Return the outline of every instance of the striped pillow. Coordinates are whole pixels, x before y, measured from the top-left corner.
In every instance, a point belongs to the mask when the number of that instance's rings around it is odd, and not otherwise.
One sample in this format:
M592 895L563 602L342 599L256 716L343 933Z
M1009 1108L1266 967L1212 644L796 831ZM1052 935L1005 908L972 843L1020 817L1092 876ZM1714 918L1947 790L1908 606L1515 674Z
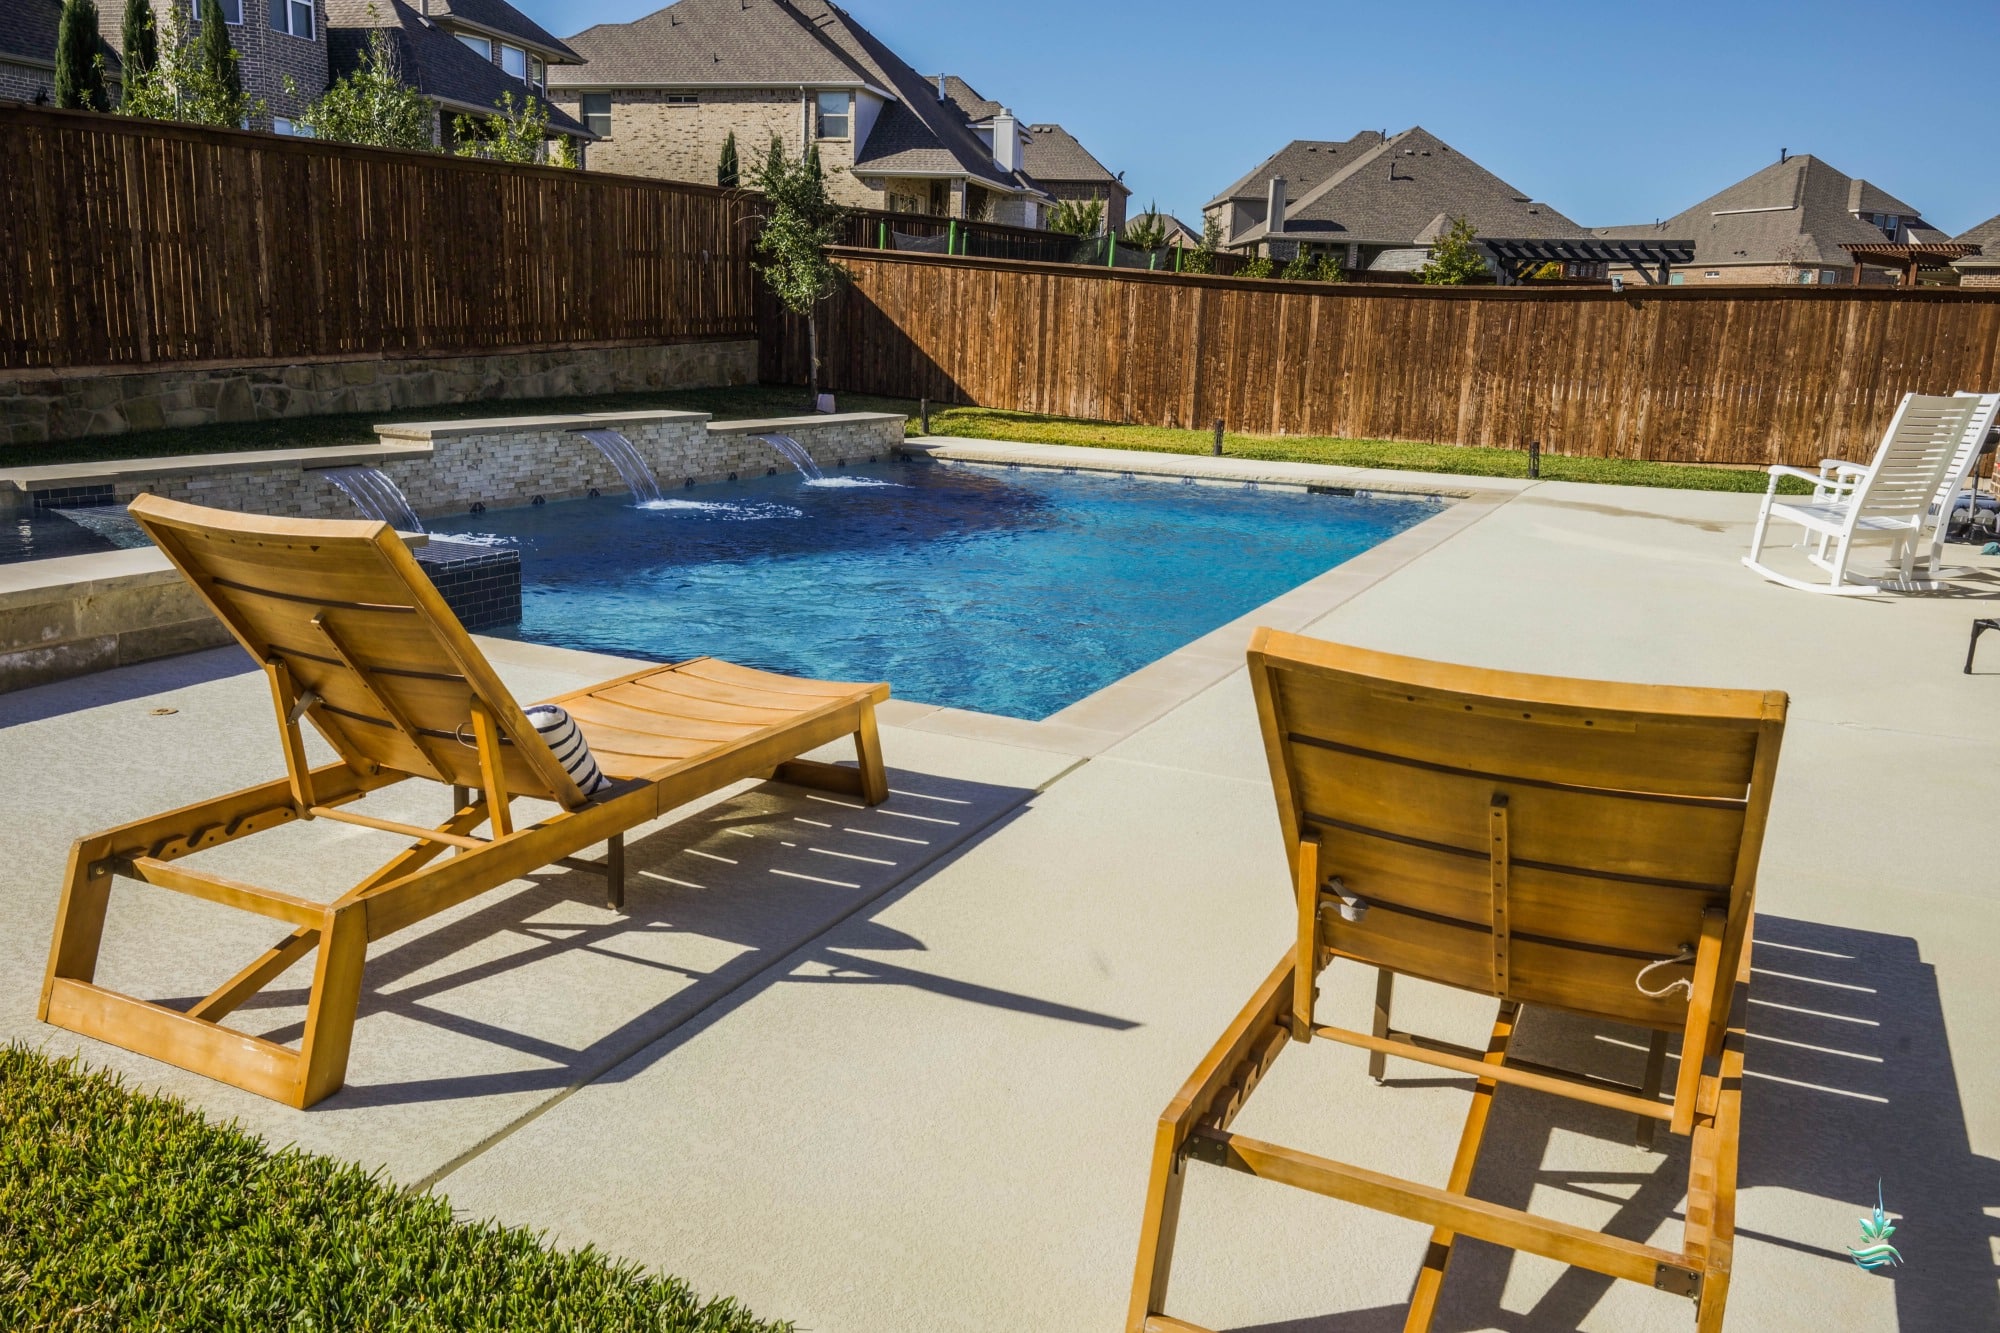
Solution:
M563 708L553 705L538 705L524 709L524 714L586 797L614 784L599 768L580 728Z

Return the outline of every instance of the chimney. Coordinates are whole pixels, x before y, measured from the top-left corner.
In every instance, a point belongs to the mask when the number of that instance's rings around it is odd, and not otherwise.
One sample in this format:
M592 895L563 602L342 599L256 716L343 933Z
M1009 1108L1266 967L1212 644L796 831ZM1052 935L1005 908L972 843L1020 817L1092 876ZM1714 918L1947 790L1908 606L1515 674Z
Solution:
M1004 173L1013 173L1021 168L1021 149L1017 119L1010 110L1003 107L993 118L993 159L997 168Z
M1287 200L1287 181L1283 176L1271 178L1268 188L1267 216L1266 221L1268 233L1274 235L1283 233L1285 227Z
M1788 148L1781 148L1780 164L1785 164L1788 160L1789 155Z
M946 87L946 76L940 73L936 80L937 100L941 103L946 102L948 98Z

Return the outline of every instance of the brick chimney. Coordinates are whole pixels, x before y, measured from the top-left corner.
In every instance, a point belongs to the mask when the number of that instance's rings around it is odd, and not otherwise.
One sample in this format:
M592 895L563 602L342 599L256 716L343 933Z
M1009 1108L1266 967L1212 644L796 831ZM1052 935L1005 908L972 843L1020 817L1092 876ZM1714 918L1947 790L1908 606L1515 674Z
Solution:
M1287 180L1283 177L1273 177L1269 184L1266 221L1268 233L1273 235L1282 234L1285 228L1287 201Z
M1021 168L1021 151L1018 122L1011 110L1003 108L993 118L993 159L997 168L1004 173L1013 173Z

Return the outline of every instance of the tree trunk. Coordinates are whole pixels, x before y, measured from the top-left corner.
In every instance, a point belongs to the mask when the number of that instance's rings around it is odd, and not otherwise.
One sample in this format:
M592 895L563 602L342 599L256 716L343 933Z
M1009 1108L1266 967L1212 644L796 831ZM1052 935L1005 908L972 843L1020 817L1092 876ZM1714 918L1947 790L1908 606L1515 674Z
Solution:
M812 410L817 410L820 391L820 359L818 342L817 305L809 308L807 315L807 323L809 358L809 389L811 396Z

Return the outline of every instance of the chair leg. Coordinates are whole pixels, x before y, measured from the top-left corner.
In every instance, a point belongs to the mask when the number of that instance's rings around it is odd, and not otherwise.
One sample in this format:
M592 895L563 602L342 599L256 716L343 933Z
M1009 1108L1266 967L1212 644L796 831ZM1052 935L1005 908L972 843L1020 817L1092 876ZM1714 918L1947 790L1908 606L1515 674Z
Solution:
M624 835L620 833L612 836L607 843L605 869L607 892L607 906L613 910L622 910L625 903L625 856Z
M1162 1126L1148 1189L1146 1216L1142 1228L1134 1281L1126 1326L1127 1333L1143 1333L1148 1319L1163 1310L1167 1294L1186 1173L1186 1162L1174 1152L1168 1126Z
M1703 1274L1702 1287L1697 1306L1697 1333L1723 1333L1730 1277L1730 1271L1727 1262L1731 1246L1717 1246L1724 1261L1720 1266L1712 1264Z
M1372 1035L1385 1039L1390 1029L1390 1012L1393 988L1394 974L1386 969L1379 969L1373 1011ZM1368 1069L1369 1077L1379 1085L1385 1080L1387 1054L1380 1052L1370 1052Z
M320 940L300 1055L300 1079L293 1104L303 1110L341 1088L344 1080L358 1008L367 947L367 905L363 903L329 909Z
M1456 1235L1444 1227L1435 1228L1412 1295L1404 1326L1405 1333L1427 1333L1434 1317L1437 1301ZM1452 1194L1467 1194L1498 1084L1487 1078L1476 1082L1473 1097L1446 1187ZM1485 1061L1490 1064L1503 1063L1518 1020L1520 1004L1510 1001L1502 1002L1490 1035Z
M1762 506L1754 529L1749 558L1753 563L1761 559L1761 550L1766 537L1771 504L1768 494Z
M1667 1041L1667 1033L1656 1030L1651 1037L1642 1082L1642 1096L1649 1101L1657 1099L1663 1083ZM1636 1118L1635 1145L1643 1149L1652 1150L1659 1121L1651 1117L1640 1116Z
M89 867L100 862L110 849L102 840L74 843L69 860L37 1014L39 1020L48 1021L52 985L57 978L93 982L107 914L113 878L109 871L93 876Z
M862 711L860 728L854 733L858 764L862 781L862 796L865 804L872 806L881 804L888 799L889 792L875 715L872 706Z

